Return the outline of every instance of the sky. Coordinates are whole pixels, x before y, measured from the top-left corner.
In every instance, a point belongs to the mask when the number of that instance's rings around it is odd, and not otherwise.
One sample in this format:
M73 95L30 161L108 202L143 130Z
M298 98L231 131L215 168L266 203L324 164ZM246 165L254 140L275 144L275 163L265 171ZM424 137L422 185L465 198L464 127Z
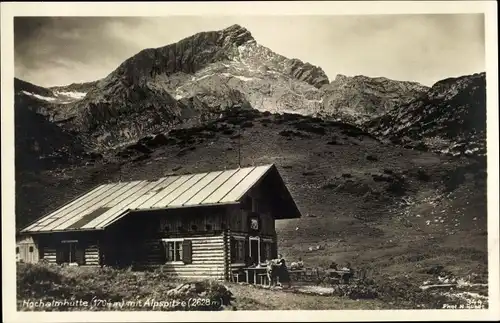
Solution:
M396 80L415 81L430 86L441 79L485 71L484 14L449 14L393 15L323 16L236 16L216 17L194 16L150 17L15 17L14 24L15 76L41 86L65 85L76 82L93 81L107 76L126 59L144 49L164 46L199 32L223 29L233 24L238 24L248 29L259 44L289 58L297 58L322 68L332 81L338 73L350 76L361 75L376 77L381 76Z

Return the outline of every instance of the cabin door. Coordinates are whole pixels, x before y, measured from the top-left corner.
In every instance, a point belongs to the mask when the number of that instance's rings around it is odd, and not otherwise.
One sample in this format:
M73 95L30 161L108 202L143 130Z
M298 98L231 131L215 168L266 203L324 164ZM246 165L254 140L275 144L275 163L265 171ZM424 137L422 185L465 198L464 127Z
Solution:
M74 263L83 264L84 258L83 249L80 248L77 240L67 240L62 242L58 252L58 256L57 263Z
M260 238L258 237L249 237L249 250L250 260L251 264L260 264L261 261L260 256Z
M76 262L76 244L74 243L62 243L62 244L59 250L59 256L58 263L69 263Z

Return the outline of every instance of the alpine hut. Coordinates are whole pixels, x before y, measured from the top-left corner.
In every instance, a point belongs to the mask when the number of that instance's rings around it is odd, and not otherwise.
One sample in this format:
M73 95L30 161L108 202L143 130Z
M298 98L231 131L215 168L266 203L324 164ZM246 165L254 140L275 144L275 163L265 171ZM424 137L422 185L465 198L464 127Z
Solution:
M109 266L163 266L164 270L174 275L185 277L228 279L232 270L254 263L262 263L266 260L277 256L277 243L275 220L299 218L301 214L275 165L267 165L193 174L170 176L152 181L148 180L103 184L62 206L57 210L39 219L22 230L18 246L24 252L17 254L21 261L34 262L41 260L56 264L71 263L80 265Z

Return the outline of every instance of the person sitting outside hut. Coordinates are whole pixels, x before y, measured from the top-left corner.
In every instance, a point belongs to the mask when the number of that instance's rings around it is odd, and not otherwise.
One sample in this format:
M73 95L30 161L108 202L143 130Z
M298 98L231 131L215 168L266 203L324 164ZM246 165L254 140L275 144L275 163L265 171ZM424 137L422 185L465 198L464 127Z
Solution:
M348 284L350 280L354 275L354 271L350 263L348 261L346 265L346 266L341 269L346 272L343 276L343 279L344 283Z
M292 262L290 266L290 269L293 270L300 270L304 268L304 261L303 263L302 258L299 257L298 261L296 262Z

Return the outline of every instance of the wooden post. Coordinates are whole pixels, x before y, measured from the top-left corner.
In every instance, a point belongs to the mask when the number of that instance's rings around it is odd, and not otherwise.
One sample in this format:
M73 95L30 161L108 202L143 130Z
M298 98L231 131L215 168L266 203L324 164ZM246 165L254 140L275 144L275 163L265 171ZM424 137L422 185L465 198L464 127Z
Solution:
M230 237L230 230L228 229L224 229L223 231L224 251L225 255L224 260L224 268L225 278L228 282L229 281L231 276L230 263L231 252L230 243L231 242Z

